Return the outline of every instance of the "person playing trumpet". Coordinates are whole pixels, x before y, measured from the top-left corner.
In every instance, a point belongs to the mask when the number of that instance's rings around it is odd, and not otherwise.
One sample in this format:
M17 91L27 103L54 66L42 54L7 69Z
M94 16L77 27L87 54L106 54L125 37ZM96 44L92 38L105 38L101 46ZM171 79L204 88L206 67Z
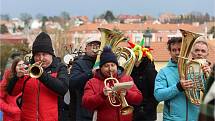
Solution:
M95 76L94 74L93 78L88 81L87 82L84 89L84 94L82 100L82 105L89 110L93 111L97 110L97 121L132 121L132 113L126 114L128 115L123 115L121 112L122 105L120 106L113 106L110 102L109 98L107 98L111 95L109 94L114 91L108 86L113 85L113 83L105 84L104 85L105 80L110 77L118 80L119 83L124 82L129 82L129 81L133 82L133 80L131 76L126 75L120 72L124 72L119 70L119 68L117 59L115 55L112 51L110 47L106 46L105 46L102 53L101 52L100 61L100 68L95 71ZM138 89L134 83L131 88L126 90L127 89L118 90L119 92L115 95L123 95L128 103L129 104L139 104L142 100L142 95L140 91ZM112 97L114 98L120 102L121 99L122 101L122 97L118 96L116 97ZM107 87L104 86L106 85Z
M61 120L60 114L62 114L60 105L61 106L64 94L68 91L68 80L67 70L66 66L62 63L57 58L54 53L50 36L46 32L41 32L36 38L33 43L32 52L33 55L31 60L31 64L42 64L38 68L43 71L41 72L40 76L36 77L32 77L24 72L22 67L18 68L12 78L9 82L7 89L10 95L16 95L21 92L23 93L22 97L21 114L21 121L33 121L37 120L42 121L56 121Z

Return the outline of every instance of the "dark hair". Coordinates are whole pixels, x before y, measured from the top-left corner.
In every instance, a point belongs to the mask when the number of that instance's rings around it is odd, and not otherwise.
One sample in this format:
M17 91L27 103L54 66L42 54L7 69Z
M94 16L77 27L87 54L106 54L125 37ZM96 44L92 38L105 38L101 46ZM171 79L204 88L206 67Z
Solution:
M20 57L21 55L22 54L18 51L16 51L12 53L10 57L12 58L10 59L15 59L16 57Z
M14 59L12 63L11 68L9 68L9 73L10 74L6 75L7 72L5 72L4 77L5 75L4 79L5 77L6 82L3 86L1 83L1 90L7 91L7 86L9 81L13 78L16 73L16 66L18 63L19 62L22 60L20 57L18 57Z
M9 79L13 77L16 73L16 67L18 63L18 62L22 61L22 59L18 57L19 58L15 58L12 63L10 70L10 76L7 78Z
M169 52L171 49L171 45L177 43L181 43L182 41L182 37L173 37L169 39L167 43L168 48Z

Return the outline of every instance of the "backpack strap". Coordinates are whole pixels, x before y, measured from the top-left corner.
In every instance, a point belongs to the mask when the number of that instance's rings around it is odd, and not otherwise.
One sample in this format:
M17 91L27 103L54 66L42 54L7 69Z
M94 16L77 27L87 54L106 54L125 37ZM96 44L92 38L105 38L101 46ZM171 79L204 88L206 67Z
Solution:
M31 77L29 76L28 78L24 80L22 91L22 94L16 99L16 103L20 110L21 110L22 104L22 98L24 91L26 83Z
M28 78L24 80L22 91L22 95L23 95L26 83L31 77L29 75Z

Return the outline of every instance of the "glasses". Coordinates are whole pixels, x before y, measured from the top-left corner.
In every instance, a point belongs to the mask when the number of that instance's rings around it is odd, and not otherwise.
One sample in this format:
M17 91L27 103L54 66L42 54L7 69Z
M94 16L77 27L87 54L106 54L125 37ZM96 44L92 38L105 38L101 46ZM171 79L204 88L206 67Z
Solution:
M90 46L94 48L99 48L100 46L100 44L94 43L86 45L89 46Z

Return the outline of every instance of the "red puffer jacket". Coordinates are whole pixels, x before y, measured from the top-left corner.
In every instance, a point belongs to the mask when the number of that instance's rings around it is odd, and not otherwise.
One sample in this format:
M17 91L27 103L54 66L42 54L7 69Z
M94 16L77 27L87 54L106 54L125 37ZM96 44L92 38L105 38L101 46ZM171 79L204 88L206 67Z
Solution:
M7 77L8 77L10 72L9 69L6 69L4 75L3 79L0 84L1 89L0 90L1 90L0 95L0 108L3 113L3 121L20 121L20 110L16 104L16 99L20 94L17 96L11 96L7 93L5 89L3 89L7 84L6 76Z
M58 96L56 93L49 89L42 83L38 80L34 78L30 78L26 83L24 89L23 99L21 116L21 120L24 121L36 121L37 118L40 121L58 121ZM12 95L16 95L16 94L21 92L23 87L24 79L25 81L28 77L29 76L25 76L25 77L18 80L14 88L13 91ZM57 73L54 73L50 75L53 77L57 77Z
M123 115L120 114L120 108L122 107L113 107L110 103L107 97L108 96L105 96L103 92L104 84L104 79L102 79L98 71L96 75L96 76L88 81L85 86L84 93L84 97L83 95L82 102L83 106L90 110L94 111L97 110L97 121L132 121L132 114L123 116ZM137 89L136 85L133 85L127 92L125 97L129 105L130 104L139 104L142 100L142 96L141 92ZM133 79L129 76L123 75L123 76L116 78L120 81L118 82L124 82L133 81Z
M62 102L63 97L66 93L68 90L68 86L69 80L66 66L62 63L55 57L53 57L53 59L52 63L49 67L45 68L42 74L39 78L29 78L29 76L26 76L19 78L15 76L10 80L8 86L7 85L7 90L10 95L16 95L23 91L22 103L21 112L21 120L24 121L57 121L62 119L61 114L62 108L60 107ZM25 85L24 87L24 82L26 82ZM26 81L26 79L30 79L28 80Z

